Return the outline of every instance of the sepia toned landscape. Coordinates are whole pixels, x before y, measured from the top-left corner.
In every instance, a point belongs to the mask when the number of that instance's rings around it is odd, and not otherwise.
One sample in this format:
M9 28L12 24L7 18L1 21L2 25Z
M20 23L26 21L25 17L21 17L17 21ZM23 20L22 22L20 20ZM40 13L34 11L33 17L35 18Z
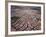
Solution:
M28 31L37 30L41 30L41 7L35 6L18 6L12 5L11 8L11 31Z

